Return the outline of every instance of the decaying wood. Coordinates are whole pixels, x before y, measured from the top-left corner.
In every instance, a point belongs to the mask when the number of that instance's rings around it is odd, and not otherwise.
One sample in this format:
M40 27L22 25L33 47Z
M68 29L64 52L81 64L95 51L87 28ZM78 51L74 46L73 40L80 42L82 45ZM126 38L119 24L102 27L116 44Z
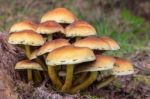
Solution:
M16 63L19 59L21 59L22 56L20 55L23 55L20 49L11 45L7 43L7 34L1 33L0 34L0 70L3 70L4 71L14 79L19 79L19 77L17 73L17 71L16 73L14 67Z
M13 87L14 88L13 86L13 82L10 76L9 77L6 73L1 70L0 73L0 99L18 99L18 94L14 91Z
M14 68L15 64L18 60L19 58L19 54L17 52L18 50L14 47L11 45L7 43L7 34L4 34L0 33L0 99L18 99L18 96L16 92L15 93L14 85L13 87L14 81L12 80L16 79L19 79L19 77L17 73L15 72Z

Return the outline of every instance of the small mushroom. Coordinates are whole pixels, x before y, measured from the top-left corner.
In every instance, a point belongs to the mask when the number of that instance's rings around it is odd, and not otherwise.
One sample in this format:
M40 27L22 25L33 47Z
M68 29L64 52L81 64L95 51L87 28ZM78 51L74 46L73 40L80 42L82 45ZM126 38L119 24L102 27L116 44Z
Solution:
M73 45L75 46L82 47L87 47L95 51L96 53L96 51L99 52L103 52L107 50L118 50L120 47L119 46L116 42L116 41L108 37L87 37L87 38L79 40L80 41L76 41Z
M115 58L111 57L113 56L103 55L96 55L96 61L84 64L83 63L83 67L82 65L80 66L81 65L77 66L80 67L76 69L78 70L75 71L76 74L84 72L87 72L92 71L90 72L95 71L101 71L114 69L113 68L115 62Z
M117 77L115 76L121 76L130 75L134 73L134 70L132 65L128 60L120 58L115 58L116 60L114 66L112 70L112 74L108 79L103 82L100 82L97 86L97 88L101 88L107 85L112 81L115 80L113 79Z
M83 37L93 36L97 35L96 31L94 27L88 23L84 21L75 21L75 22L65 28L66 37L76 37L76 41L80 40L82 36Z
M50 11L49 11L42 16L41 21L42 22L50 21L54 21L63 25L65 24L69 25L68 24L72 23L77 20L76 16L71 12L67 9L65 8L57 8L55 9L54 9Z
M99 38L101 39L108 43L112 51L113 50L119 50L120 48L120 47L116 41L111 38L107 36L104 36Z
M32 70L44 71L43 70L43 69L41 65L36 62L28 60L24 60L17 62L17 63L15 67L16 70L22 70L26 69L27 71L28 82L29 81L33 81L32 74Z
M53 38L53 34L57 33L65 35L64 30L64 28L59 24L54 21L45 21L47 22L40 23L37 28L36 31L38 33L44 35L48 35L48 40L52 40ZM46 39L47 39L47 38L46 37Z
M132 65L131 62L128 61L128 60L120 58L116 58L116 61L114 67L112 71L112 74L118 76L125 75L129 75L134 73L134 70Z
M37 27L37 24L36 24L29 20L24 20L26 21L23 21L16 23L13 25L12 26L10 29L9 33L10 31L10 33L23 31L26 30L31 30L35 31Z
M38 34L35 32L31 30L26 30L19 32L15 32L9 35L8 42L11 44L18 44L25 45L25 51L26 55L28 58L29 59L31 54L30 47L31 46L39 46L44 44L44 40L42 36L39 34Z
M93 51L88 48L83 48L71 46L65 46L58 48L54 50L50 53L48 55L46 59L46 64L48 65L48 69L49 74L51 71L49 71L50 70L52 69L49 69L50 67L60 65L67 65L67 70L65 82L61 89L62 89L63 92L66 92L71 88L72 84L73 74L74 68L74 64L78 64L81 63L95 60L95 56L93 52ZM52 83L54 84L57 82ZM48 75L51 76L50 74Z
M112 69L115 62L115 59L113 57L104 55L96 55L96 61L88 63L84 65L80 66L77 66L80 68L77 68L75 74L86 72L90 72L90 76L86 79L80 84L71 89L71 92L74 93L75 93L88 87L89 86L96 80L97 76L97 71L101 71L108 70Z
M37 53L37 56L39 56L50 52L56 49L57 48L64 46L70 45L70 43L65 39L57 39L55 40L49 41L45 43L45 44L40 47Z

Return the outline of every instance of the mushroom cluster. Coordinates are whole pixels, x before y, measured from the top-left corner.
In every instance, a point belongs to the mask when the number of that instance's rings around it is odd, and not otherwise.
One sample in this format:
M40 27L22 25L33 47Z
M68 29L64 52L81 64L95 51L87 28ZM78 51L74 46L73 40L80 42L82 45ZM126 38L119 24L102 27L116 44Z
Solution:
M134 70L132 64L128 60L117 57L109 56L104 54L105 51L112 50L119 50L120 48L116 41L111 38L106 36L102 37L97 36L96 30L93 26L88 23L84 21L78 20L76 16L66 8L57 8L47 12L47 13L43 15L39 24L35 24L35 23L29 20L22 21L17 23L12 26L10 30L10 34L8 38L8 42L19 46L23 49L26 55L26 59L18 62L15 67L16 70L22 70L27 69L27 78L29 83L31 81L35 83L41 82L47 77L49 77L51 85L62 92L75 93L85 89L90 86L95 82L97 88L102 88L108 84L118 76L134 74ZM105 72L107 75L105 81L102 82L97 80L98 75L103 75Z

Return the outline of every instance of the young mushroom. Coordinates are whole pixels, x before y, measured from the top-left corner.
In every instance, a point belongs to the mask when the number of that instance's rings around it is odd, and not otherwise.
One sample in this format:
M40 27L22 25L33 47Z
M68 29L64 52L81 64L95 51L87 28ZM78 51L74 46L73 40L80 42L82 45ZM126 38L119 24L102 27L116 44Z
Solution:
M102 82L100 82L97 86L97 88L101 88L106 86L107 85L112 81L115 80L113 79L117 77L115 76L121 76L130 75L134 73L134 70L132 64L127 60L120 58L115 58L116 61L115 62L114 66L112 70L112 76L109 77L106 81Z
M71 93L75 93L88 87L89 86L96 80L97 76L97 71L111 70L112 69L115 62L115 59L113 57L104 55L96 55L96 61L95 61L81 65L81 66L79 65L75 73L76 74L84 72L90 72L90 76L86 79L80 84L71 89Z
M67 46L63 46L65 47L61 47L54 50L50 53L48 55L46 59L46 63L48 66L48 67L60 65L67 65L67 70L65 82L61 89L64 92L68 92L72 85L73 73L74 69L74 65L77 64L81 63L95 60L95 56L93 52L93 51L88 48L81 47Z
M73 45L75 46L82 47L87 47L93 50L94 50L95 54L97 52L102 52L108 50L116 50L120 48L119 45L115 42L116 41L108 37L107 38L99 37L88 37L86 38L85 38L75 42Z
M57 33L65 35L64 33L64 29L61 25L54 21L45 21L47 22L40 23L37 28L36 31L38 33L42 34L43 35L47 35L48 36L48 40L53 40L53 34L56 34Z
M69 40L63 39L55 39L57 40L48 41L42 46L38 49L37 56L39 56L50 52L56 49L57 48L64 46L70 45L71 44L67 41Z
M39 34L38 34L35 32L31 30L26 30L19 32L15 32L9 35L8 40L9 43L12 44L18 44L26 46L25 47L25 52L28 58L30 58L31 53L30 46L39 46L44 44L44 38Z
M17 63L15 67L16 70L22 70L26 69L27 71L28 82L29 81L33 81L32 74L32 70L44 71L42 70L44 70L41 65L36 62L28 60L24 60L17 62Z
M77 40L81 39L81 37L93 36L97 35L95 28L88 23L84 21L75 21L75 22L65 28L66 37L76 37L76 41Z
M101 39L108 43L112 51L113 50L119 50L120 48L120 47L116 41L111 38L107 36L104 36L99 38Z
M52 21L56 21L58 23L62 24L64 27L69 24L72 23L77 20L76 16L71 12L67 9L65 8L56 8L56 9L49 11L42 16L41 21L41 22Z
M129 75L134 73L133 64L132 66L131 62L128 61L128 60L116 57L116 61L114 66L112 70L112 74L115 75L121 76L124 75Z
M16 23L13 25L11 26L13 27L11 27L9 32L11 33L14 32L18 32L26 30L31 30L35 31L37 27L37 24L36 24L29 20L24 20L26 21L23 21Z
M71 44L66 40L64 39L57 39L55 40L49 41L44 44L44 45L39 48L36 56L40 56L43 55L46 56L44 55L60 47L66 46ZM55 70L55 66L48 66L48 73L51 80L53 84L54 85L59 88L62 87L62 84L58 76L57 75L56 71ZM45 56L44 58L46 58Z

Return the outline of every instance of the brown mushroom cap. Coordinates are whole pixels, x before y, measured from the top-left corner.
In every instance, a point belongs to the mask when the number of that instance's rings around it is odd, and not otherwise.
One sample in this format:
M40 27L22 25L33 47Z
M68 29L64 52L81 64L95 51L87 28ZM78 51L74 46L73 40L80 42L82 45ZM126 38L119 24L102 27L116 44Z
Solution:
M24 60L17 62L17 63L15 67L15 69L30 69L39 70L43 70L42 66L39 64L39 63L28 60Z
M70 25L67 27L66 26L65 32L67 37L74 37L79 36L83 37L88 36L97 35L96 32L95 28L86 22L84 21L76 21Z
M108 43L111 49L112 50L116 50L120 49L120 47L116 41L109 37L108 37L104 36L106 37L101 37L101 39Z
M64 46L70 45L70 43L65 39L58 39L50 41L49 41L44 44L44 45L39 48L37 55L39 56L52 51L56 49L57 48Z
M18 32L26 30L31 30L35 31L37 27L37 24L36 24L29 20L27 20L20 22L16 23L13 25L12 26L10 29L10 32Z
M64 28L59 24L54 21L45 21L47 22L40 23L37 28L36 31L37 33L44 34L52 34L58 32L64 33Z
M87 47L93 50L110 50L111 49L108 43L101 39L97 37L89 37L82 39L75 42L73 45L79 47Z
M132 64L127 60L119 58L116 58L116 60L113 70L113 75L127 75L135 73L134 72L134 70Z
M8 39L8 42L12 44L19 44L28 45L35 46L39 46L44 44L44 38L39 34L38 34L35 32L31 30L24 30L26 31L16 32L15 32L11 34L10 35Z
M49 65L55 66L58 65L75 64L78 64L79 63L91 61L95 60L95 56L92 50L88 48L69 46L64 46L59 48L58 48L49 53L46 60L46 64Z
M68 9L64 8L56 8L56 9L49 11L45 14L42 16L41 21L41 22L45 22L51 20L51 21L55 21L59 23L71 23L75 21L76 19L77 21L77 19L74 14L69 11Z
M109 70L113 68L115 61L115 59L113 57L105 55L96 55L96 61L88 63L87 63L82 66L79 65L75 73L78 73L92 71L98 71Z

